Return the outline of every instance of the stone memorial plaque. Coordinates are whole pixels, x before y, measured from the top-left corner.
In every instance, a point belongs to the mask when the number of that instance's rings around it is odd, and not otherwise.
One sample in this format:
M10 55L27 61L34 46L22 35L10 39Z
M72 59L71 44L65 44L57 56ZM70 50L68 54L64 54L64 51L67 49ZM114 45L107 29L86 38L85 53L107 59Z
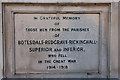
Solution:
M68 73L79 72L98 72L99 68L99 42L99 14L15 14L15 41L15 69L16 73L63 73L70 72Z

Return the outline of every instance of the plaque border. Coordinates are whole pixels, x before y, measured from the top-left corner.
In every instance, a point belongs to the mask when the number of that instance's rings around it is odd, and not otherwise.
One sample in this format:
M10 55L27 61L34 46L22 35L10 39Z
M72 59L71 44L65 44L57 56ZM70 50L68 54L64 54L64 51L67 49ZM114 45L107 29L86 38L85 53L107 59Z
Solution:
M97 14L100 14L100 16L102 16L103 17L103 13L105 12L101 10L98 10L98 11L81 11L76 13L89 13L90 14L90 13L95 13L96 14L97 13ZM10 13L12 13L12 15L11 15L12 18L13 19L12 21L14 22L13 20L14 20L14 17L13 17L15 13L25 13L24 9L23 11L22 10L13 10ZM107 61L108 64L107 64L108 75L109 75L109 66L110 66L108 60L109 59L109 55L108 52L109 52L109 40L108 40L108 42L107 42L108 46L107 47L108 49L107 49L107 54L108 54ZM16 75L15 70L14 70L14 65L12 66L12 73L13 75ZM14 59L12 59L12 64L14 64ZM101 71L99 72L99 74L103 74L103 72ZM14 54L14 50L12 55L15 57L14 55L16 54ZM15 46L12 46L13 49L15 49ZM102 20L101 17L99 18L100 19L100 21ZM100 25L102 25L102 23L100 22ZM108 34L108 39L109 39L109 34ZM29 11L25 11L29 13ZM102 30L100 29L100 33ZM50 12L50 13L53 13L53 12ZM14 30L12 26L12 29ZM99 66L99 67L102 67L102 66ZM56 12L58 12L57 10ZM69 12L67 11L67 13ZM108 27L109 30L109 27ZM14 36L11 36L14 37ZM5 59L6 57L4 58ZM36 12L35 13L36 14ZM89 12L91 12L89 13ZM44 12L43 13L44 13ZM5 17L5 16L4 16ZM5 18L4 19L5 19ZM110 23L110 22L109 22ZM109 32L109 31L108 31ZM13 38L12 38L13 39ZM13 40L14 41L14 40ZM100 42L101 42L101 41ZM15 45L15 44L14 44ZM5 71L6 72L6 71Z

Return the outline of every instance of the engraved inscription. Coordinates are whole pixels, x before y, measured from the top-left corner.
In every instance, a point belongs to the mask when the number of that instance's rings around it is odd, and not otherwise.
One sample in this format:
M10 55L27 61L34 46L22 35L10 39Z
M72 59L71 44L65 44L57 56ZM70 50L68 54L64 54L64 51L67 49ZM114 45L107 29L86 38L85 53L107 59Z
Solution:
M99 52L99 14L15 14L15 63L16 73L58 73L63 72L61 73L72 72L98 72L98 68L99 60L98 62Z

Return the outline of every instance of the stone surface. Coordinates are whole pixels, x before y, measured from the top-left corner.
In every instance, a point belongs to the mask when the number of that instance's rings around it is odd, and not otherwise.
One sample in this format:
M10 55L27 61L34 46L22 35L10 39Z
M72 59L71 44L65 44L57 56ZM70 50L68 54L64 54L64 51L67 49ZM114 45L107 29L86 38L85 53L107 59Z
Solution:
M99 40L99 14L15 14L15 57L16 73L48 73L55 72L53 73L65 72L63 73L70 72L86 72L84 73L91 72L98 72L99 60ZM39 45L37 42L34 41L39 41ZM40 60L41 61L43 62L41 64Z
M2 43L3 45L2 38L2 4L1 4L0 5L0 45L1 43L0 48L0 78L2 78L3 72L3 47ZM0 0L0 4L1 2Z
M117 4L112 3L113 5L111 7L112 11L111 9L111 12L115 12L111 14L111 22L112 20L111 27L111 32L109 33L111 33L110 37L111 35L110 41L111 45L108 46L112 46L109 48L111 49L110 52L111 61L109 62L111 62L110 65L112 65L111 68L110 73L111 71L111 78L112 76L115 77L118 75L118 67L117 69L118 65L117 67L118 63L117 64L118 60L117 58L118 58L117 54L118 56L118 47L117 49L118 45L117 46L118 42L117 40L118 36L115 36L119 33L117 33L118 31L117 18L118 18L116 6ZM0 3L7 2L5 3L9 2L7 3L12 2L16 2L20 3L18 2L33 3L54 3L58 2L57 0L0 0ZM111 2L109 3L113 2L117 2L120 0L90 0L92 1L88 0L71 0L73 1L69 0L70 1L66 0L68 1L58 0L60 1L59 2L64 3L62 2L69 3L67 2L74 3L83 2L88 3L88 2L92 3L96 2L94 3L106 3ZM2 73L3 67L3 45L0 45L0 76L1 76L0 78L2 78L2 74L4 73ZM0 20L1 18L0 25L0 44L2 44L2 8L0 8L0 18L1 16ZM75 75L71 74L73 75L70 74L71 77L77 77L80 75L78 74L73 74ZM47 77L51 77L50 75L46 75L46 77L49 76ZM63 75L63 78L67 76L65 75ZM2 4L0 4L0 7L2 7ZM86 77L85 75L82 76Z
M118 41L118 37L116 36L120 36L118 33L118 3L113 3L112 6L112 10L111 8L112 13L111 18L112 18L111 23L112 21L111 27L112 25L111 30L111 40L110 44L112 45L110 48L110 53L111 51L110 55L111 53L110 59L111 63L110 61L111 69L111 76L117 77L118 75L118 71L119 71L118 67L120 64L118 63L119 59L118 55L120 54L118 54L119 52L118 53L119 47L116 47L119 45Z
M118 2L120 0L2 0L2 2L22 2L27 3L25 2L38 3L57 3L55 2L60 3L81 3L79 2L88 3L103 3L114 2Z

